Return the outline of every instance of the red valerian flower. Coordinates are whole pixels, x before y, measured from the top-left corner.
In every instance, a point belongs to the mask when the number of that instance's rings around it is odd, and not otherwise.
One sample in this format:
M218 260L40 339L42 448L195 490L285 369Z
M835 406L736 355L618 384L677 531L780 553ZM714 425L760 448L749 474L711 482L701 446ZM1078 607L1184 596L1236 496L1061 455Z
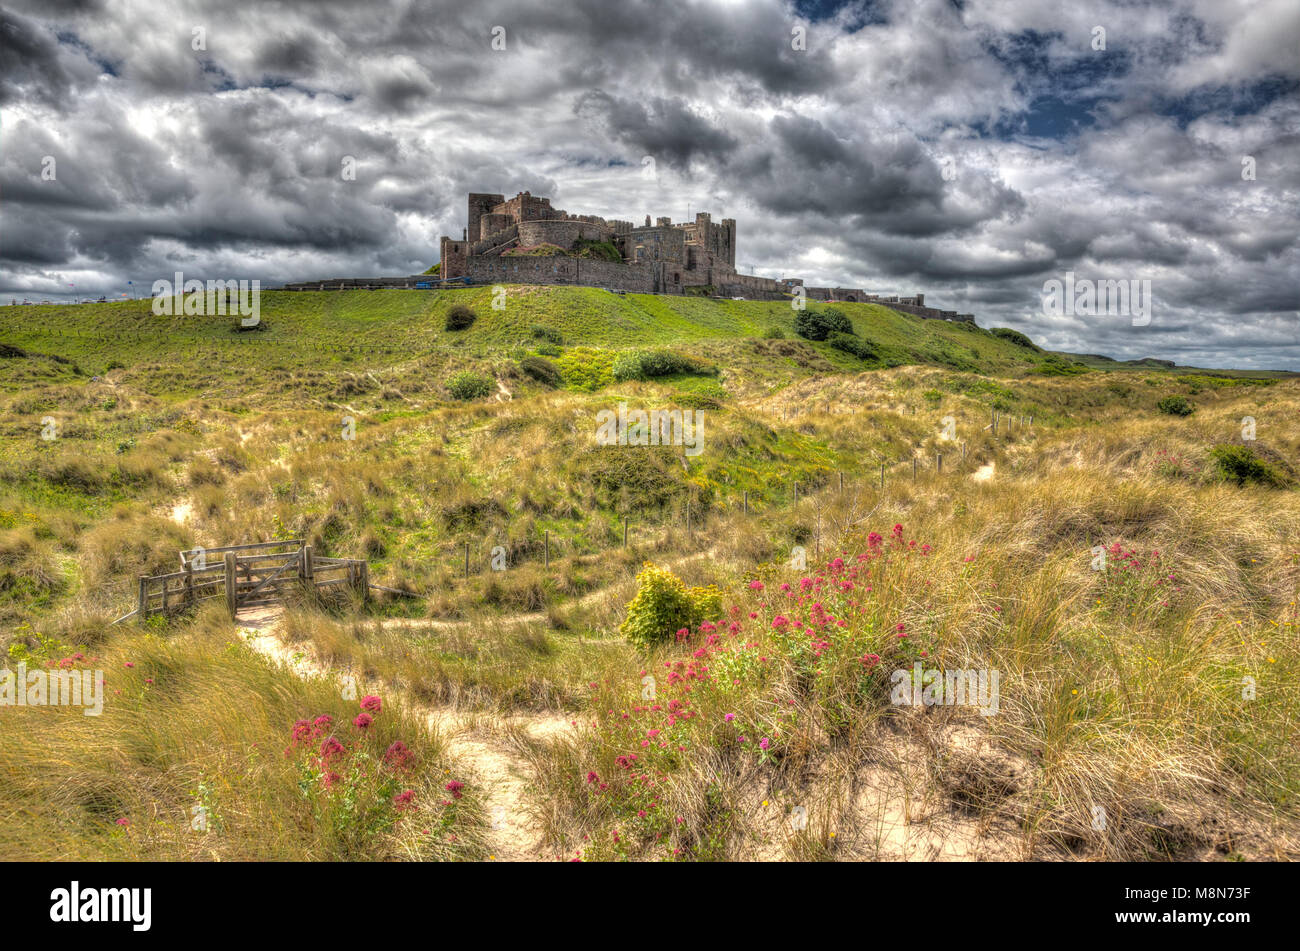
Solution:
M382 703L380 697L373 695L367 695L360 700L360 708L364 711L368 711L372 713L377 713L381 711Z
M464 783L453 780L446 783L444 788L449 792L450 792L454 799L458 799L462 798L462 791L464 787Z
M352 721L353 725L359 729L365 730L370 726L374 719L368 714L363 712L358 714Z
M412 754L406 744L399 740L393 742L384 754L384 762L391 767L398 769L405 768L412 758Z
M344 755L345 750L342 744L336 737L330 736L323 741L320 748L320 754L323 760L327 761L336 756Z
M406 811L414 806L415 791L408 789L394 796L393 801L395 807L400 811Z

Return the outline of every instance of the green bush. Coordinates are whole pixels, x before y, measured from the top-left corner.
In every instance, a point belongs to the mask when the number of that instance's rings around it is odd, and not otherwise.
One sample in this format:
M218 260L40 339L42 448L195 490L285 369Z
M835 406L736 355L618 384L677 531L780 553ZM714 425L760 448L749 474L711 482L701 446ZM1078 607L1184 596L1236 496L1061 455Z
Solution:
M613 379L617 381L642 380L677 374L697 374L716 375L717 369L688 356L665 350L655 351L628 351L621 353L615 358L612 369Z
M537 353L542 356L549 357L558 357L562 355L563 351L560 347L549 344L542 344L535 348Z
M1162 413L1183 417L1191 416L1195 411L1195 406L1182 395L1171 395L1163 398L1158 402L1157 407Z
M795 318L794 330L796 334L809 340L824 341L833 333L852 335L854 331L850 320L840 311L834 308L827 308L820 311L810 310L801 311Z
M548 360L537 357L528 357L520 361L520 367L525 374L537 381L551 387L559 387L562 383L562 377L558 368Z
M1024 334L1011 328L1000 327L990 328L990 334L1010 342L1016 345L1035 351L1040 351L1039 347L1033 343L1031 339Z
M579 238L573 243L572 252L575 256L582 258L593 258L618 263L622 262L622 256L612 242L606 241L601 241Z
M827 341L831 347L849 353L862 359L871 359L875 357L875 353L868 344L857 337L839 332L832 332Z
M720 618L722 613L722 593L715 587L689 588L669 570L647 563L637 576L638 592L628 606L628 614L619 631L632 644L641 649L647 649L659 643L672 641L680 629L694 630L702 621Z
M472 309L462 304L456 304L449 309L446 316L445 327L446 331L457 331L469 328L476 321L476 315Z
M563 338L559 331L543 325L531 325L530 332L532 338L545 341L552 344L557 345L563 344Z
M767 328L764 332L762 336L763 339L776 339L781 340L786 339L786 335L783 330L779 327L772 326Z
M452 375L446 382L447 389L453 398L460 400L468 400L484 398L494 391L494 382L492 378L484 374L469 370L465 370Z
M1247 446L1236 444L1218 444L1211 450L1210 455L1222 477L1240 486L1249 483L1254 483L1273 486L1282 486L1285 481L1276 471L1262 460Z

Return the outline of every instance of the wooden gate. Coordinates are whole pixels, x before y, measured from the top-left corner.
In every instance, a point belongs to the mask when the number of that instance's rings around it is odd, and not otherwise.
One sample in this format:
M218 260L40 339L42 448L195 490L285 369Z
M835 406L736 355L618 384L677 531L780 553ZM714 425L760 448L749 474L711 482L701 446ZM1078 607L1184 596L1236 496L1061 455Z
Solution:
M298 539L204 549L196 548L180 552L181 571L138 578L137 608L119 621L132 617L146 618L158 614L169 616L188 609L205 600L224 598L231 618L236 619L241 608L281 603L291 590L325 590L344 585L355 590L364 602L368 597L370 585L367 561L354 559L316 557L311 546Z

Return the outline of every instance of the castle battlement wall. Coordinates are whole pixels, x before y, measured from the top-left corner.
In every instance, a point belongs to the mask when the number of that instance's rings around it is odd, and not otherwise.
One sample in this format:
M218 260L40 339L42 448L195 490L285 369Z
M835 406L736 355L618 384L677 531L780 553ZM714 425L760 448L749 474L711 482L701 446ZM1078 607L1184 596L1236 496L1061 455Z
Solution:
M973 321L973 315L927 307L922 293L911 297L883 297L858 288L805 286L801 278L770 279L736 272L737 222L729 218L715 224L709 212L697 212L693 221L674 223L669 216L645 217L644 224L571 213L552 207L550 199L521 192L509 199L494 193L469 193L467 203L467 223L463 239L440 238L440 274L436 277L334 279L285 285L288 290L331 289L349 287L411 287L419 283L464 279L477 284L511 283L596 286L637 293L682 294L697 288L716 296L785 301L802 289L810 301L875 302L922 318ZM611 242L623 261L578 257L575 253L546 254L511 254L512 249L551 246L574 253L582 241Z

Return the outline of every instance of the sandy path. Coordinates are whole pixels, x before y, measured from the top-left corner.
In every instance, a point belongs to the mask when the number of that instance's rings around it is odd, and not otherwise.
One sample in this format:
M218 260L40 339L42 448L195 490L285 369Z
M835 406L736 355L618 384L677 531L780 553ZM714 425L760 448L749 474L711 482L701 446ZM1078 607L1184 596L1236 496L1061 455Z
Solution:
M540 831L534 819L529 790L532 778L519 755L518 731L531 739L546 741L571 728L571 719L558 714L527 714L507 716L470 713L420 704L385 685L384 690L390 695L397 693L408 707L424 712L431 732L436 732L447 744L450 754L465 766L473 782L485 791L489 827L486 833L491 861L537 861L543 857ZM284 643L279 634L282 613L278 607L266 606L247 610L240 617L240 637L255 650L303 677L337 677L341 673L302 651Z

